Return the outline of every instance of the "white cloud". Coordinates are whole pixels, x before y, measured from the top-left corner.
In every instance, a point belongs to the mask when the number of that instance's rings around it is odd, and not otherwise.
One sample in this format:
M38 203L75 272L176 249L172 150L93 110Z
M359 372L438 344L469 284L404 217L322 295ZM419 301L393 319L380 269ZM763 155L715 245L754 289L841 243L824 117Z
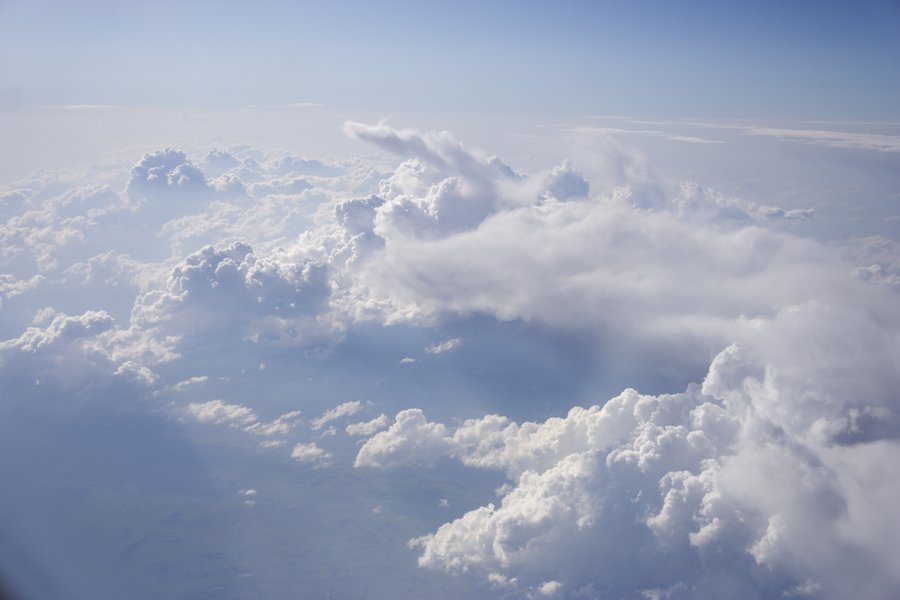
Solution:
M311 421L311 427L315 430L321 429L325 425L335 420L345 417L351 416L357 413L361 408L361 403L358 401L348 401L326 411L319 417Z
M245 428L245 431L258 435L268 436L275 435L282 435L286 434L296 426L300 422L301 411L292 411L279 416L273 421L266 423L255 423Z
M538 590L541 595L548 596L552 596L556 595L561 592L562 588L562 584L557 581L547 581L540 585Z
M266 440L259 443L260 446L264 448L276 448L282 446L287 442L284 440Z
M29 327L19 338L0 342L0 351L11 349L16 349L26 352L37 352L61 344L95 336L112 328L114 319L104 311L89 311L77 316L71 316L63 314L57 314L46 328L34 327Z
M4 301L27 292L37 287L45 278L41 275L35 275L28 279L24 280L17 280L12 274L0 274L0 308L2 308Z
M331 453L327 452L313 443L299 443L292 449L291 457L299 462L313 464L316 466L327 466L329 461L332 457Z
M446 427L438 423L429 423L420 409L409 409L399 413L388 430L380 432L366 442L357 455L355 462L356 467L373 467L392 466L400 464L427 464L452 452L452 442L448 440Z
M190 387L200 385L208 381L208 376L196 376L180 381L173 386L174 391L182 391Z
M0 289L7 340L0 342L0 384L15 399L78 403L87 398L162 398L194 421L232 426L265 448L291 447L291 458L312 466L349 465L348 449L356 446L355 467L374 469L357 480L377 482L383 468L414 466L441 489L423 501L426 508L477 507L413 540L421 566L476 578L500 592L530 597L717 597L747 595L885 596L899 585L900 521L895 516L900 427L900 306L896 301L899 250L891 239L873 236L831 246L788 234L777 223L821 218L819 210L754 205L693 183L668 185L623 153L606 156L612 176L586 180L590 161L546 162L556 168L526 172L466 148L448 133L423 133L349 123L347 133L401 157L389 171L384 160L328 162L235 148L207 153L202 172L179 150L149 154L133 169L123 197L106 182L70 183L47 176L0 195L3 216ZM403 407L414 389L423 394L419 407L345 425L344 431L365 441L332 438L333 452L290 438L302 415L296 410L262 422L266 401L303 389L339 401L366 389L381 406ZM498 414L451 422L455 404L429 405L428 389L447 381L446 360L400 369L396 358L438 339L425 354L452 352L464 339L475 355L458 375L459 412L471 417L473 404L539 414L534 423ZM564 387L579 402L608 374L622 372L653 395L629 389L606 403L561 412L560 395L525 404L547 389ZM525 396L509 382L531 366L528 342L559 358L552 382ZM335 435L333 423L363 410L356 400L331 408L309 423L323 438ZM488 469L507 481L479 501L466 469ZM682 381L706 367L704 382L666 395L651 372ZM498 379L481 360L486 344L510 368ZM768 131L764 134L837 144L829 136ZM468 326L468 319L515 331L515 338ZM373 506L397 510L390 496L364 499L363 513ZM356 373L363 352L380 353ZM585 375L571 365L581 361L597 372ZM872 139L840 142L870 148Z
M316 319L330 293L327 266L311 260L298 262L279 259L275 257L258 258L247 244L234 243L224 248L206 247L189 256L172 270L164 289L145 293L136 300L133 319L141 328L157 327L176 332L187 340L224 335L258 342L301 344L328 340L334 324Z
M209 422L221 424L227 423L232 426L248 426L257 422L257 417L252 409L244 406L224 403L222 400L217 399L202 403L191 403L186 408L188 413L200 422Z
M211 191L203 173L192 164L183 152L168 148L164 150L146 154L137 165L132 168L126 191L129 197L135 200L169 200L178 198L200 200L205 199Z
M186 410L188 414L199 422L206 423L227 424L232 427L239 428L248 433L265 436L282 435L286 434L298 424L301 415L300 411L292 411L284 414L269 423L262 423L253 409L245 406L234 404L228 404L218 399L201 403L191 403L187 405ZM273 447L278 444L270 444L263 447Z
M431 346L425 348L425 352L431 354L441 354L454 351L462 345L462 338L452 338Z
M803 397L788 392L790 376L781 364L765 364L753 352L732 345L715 357L702 388L693 386L683 393L647 397L630 390L600 406L572 409L566 417L520 425L495 415L464 422L454 430L426 420L420 410L401 411L392 427L370 439L358 452L356 467L380 467L432 463L442 456L455 457L469 466L504 470L514 485L504 490L500 505L486 504L414 541L421 566L512 582L524 591L550 577L570 590L593 586L626 595L658 588L686 586L702 594L714 587L718 570L737 567L721 563L723 556L752 556L762 570L739 566L777 588L777 574L798 581L824 581L837 598L860 585L885 592L898 582L886 563L878 581L856 568L871 555L881 555L883 535L864 539L845 523L868 519L869 511L856 503L858 484L849 482L859 465L852 459L862 447L877 448L885 461L900 458L900 447L892 440L899 429L897 419L885 412L877 442L844 442L859 429L842 415L853 414L855 400L834 397L812 408ZM609 571L604 562L617 555L641 556L644 561L682 565L648 578L644 566ZM879 519L890 539L900 536L900 520ZM870 481L872 497L887 494L893 483ZM811 554L809 547L824 548Z
M368 437L373 435L379 431L388 427L390 420L384 413L369 421L348 424L345 428L345 432L349 435L354 436Z

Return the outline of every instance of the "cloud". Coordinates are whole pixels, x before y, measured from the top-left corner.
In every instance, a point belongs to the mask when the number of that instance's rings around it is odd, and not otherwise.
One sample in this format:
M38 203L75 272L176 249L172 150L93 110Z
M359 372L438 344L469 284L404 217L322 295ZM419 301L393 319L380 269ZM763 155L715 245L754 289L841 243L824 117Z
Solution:
M580 172L572 168L568 161L554 168L548 175L546 184L547 190L547 196L562 201L579 198L587 198L590 188L589 183L585 180Z
M301 411L292 411L284 414L269 423L261 423L253 409L245 406L234 404L229 404L217 399L201 403L191 403L186 406L186 412L200 423L207 423L226 424L252 434L265 436L280 435L286 434L299 423Z
M428 423L421 409L408 409L397 414L394 422L387 431L380 432L366 442L357 455L355 462L356 467L372 467L395 466L402 464L429 464L442 457L452 453L452 441L448 439L446 426L438 423Z
M441 354L454 351L462 345L462 338L452 338L426 348L425 347L425 352L429 354Z
M546 160L547 169L523 170L465 147L451 135L349 123L344 131L391 156L336 163L235 147L211 151L197 166L177 149L147 154L128 175L120 169L75 182L46 174L0 194L3 217L0 287L6 340L0 343L0 384L17 405L34 408L153 403L153 410L186 418L179 428L196 436L196 422L233 428L250 452L225 470L252 469L257 488L283 476L278 456L312 466L362 469L331 480L310 470L297 527L347 517L362 539L378 539L384 564L403 570L409 538L422 567L460 576L439 584L502 594L523 597L668 597L887 596L899 583L896 464L900 461L900 305L896 304L898 249L891 239L873 236L826 244L791 234L799 221L826 219L810 209L755 205L693 182L669 184L626 150L610 146L607 173L594 175L584 157ZM372 505L402 517L389 542L371 529ZM309 422L317 441L296 443L302 410L321 414ZM433 595L432 580L420 574L385 569L386 577L406 577ZM390 414L356 422L365 405L346 397L361 397ZM461 347L467 350L447 360L415 361L416 352L439 355ZM211 457L210 477L219 477L223 458ZM336 548L349 539L325 525ZM399 479L417 494L389 491Z
M900 136L866 133L825 130L795 129L763 127L745 127L744 130L747 135L767 136L784 139L810 142L834 147L872 150L880 152L900 152Z
M722 140L694 136L690 136L675 134L659 130L614 128L615 127L579 127L572 130L576 132L598 134L612 136L624 135L629 136L639 136L658 137L673 141L695 144L721 144L726 143ZM656 124L667 125L674 123L659 122ZM630 121L637 124L644 123L643 121Z
M232 426L245 426L256 423L257 418L253 410L244 406L231 404L227 404L222 401L217 399L202 403L192 403L187 406L187 412L197 420L202 423L209 422L220 424L229 424Z
M113 318L104 311L89 311L77 316L72 316L61 314L55 316L46 328L29 327L19 338L0 342L0 351L15 349L25 352L33 352L45 351L49 348L91 337L108 330L113 326Z
M244 428L244 430L253 434L266 436L286 434L300 422L301 411L291 411L280 416L273 421L268 423L254 423Z
M345 432L349 435L354 436L368 437L373 435L379 431L388 427L390 423L390 419L384 414L382 414L377 417L369 421L348 424L345 428Z
M331 453L327 452L313 443L299 443L292 449L291 457L300 463L311 464L318 467L327 466L332 457Z
M35 275L25 280L18 280L10 273L0 274L0 309L3 306L3 302L14 297L25 293L37 287L45 278L41 275Z
M356 414L361 409L361 403L358 401L348 401L326 411L319 417L315 419L311 422L311 427L315 430L321 429L325 425L335 420Z
M392 427L370 439L358 452L356 467L383 467L432 464L442 457L453 457L472 467L503 470L514 484L503 492L500 504L484 504L411 543L420 550L420 566L473 575L522 590L539 589L550 579L562 589L627 596L651 593L653 589L684 589L699 597L717 593L722 572L731 572L730 589L739 594L776 594L787 581L814 582L830 590L828 597L840 597L861 585L879 595L897 584L887 561L881 567L881 578L875 581L860 565L881 552L882 537L863 540L845 524L869 519L868 510L855 502L860 491L852 480L860 445L822 432L822 414L809 414L805 425L787 423L770 410L775 397L788 408L804 414L803 400L782 393L777 365L764 365L750 352L732 345L716 357L702 386L691 385L684 393L649 396L629 390L601 405L572 409L565 417L521 425L496 415L466 421L454 430L426 420L419 409L400 412ZM876 437L884 461L900 456L897 423ZM608 569L609 562L628 557L618 569ZM884 481L873 485L886 492L894 484ZM836 428L850 426L834 414ZM751 576L743 584L738 572ZM892 532L900 523L889 519Z
M229 336L255 341L282 341L288 343L305 343L310 341L309 333L313 333L313 339L327 338L331 326L327 323L316 324L316 318L330 294L327 266L312 260L299 262L279 260L275 257L257 258L250 246L237 242L222 248L208 246L188 256L171 271L164 290L155 290L142 295L136 301L133 319L144 328L157 326L177 332L189 339L211 336ZM296 327L302 321L306 326Z
M208 195L210 190L204 174L191 163L182 151L167 148L167 149L146 154L137 165L132 168L126 188L127 195L134 200L202 199Z
M395 130L383 124L372 126L348 121L343 128L347 134L406 159L389 178L380 183L379 195L385 202L377 211L374 232L385 238L400 236L435 237L472 229L498 210L528 202L536 202L544 190L532 189L534 182L524 182L497 157L485 158L468 150L448 132L422 134L412 130ZM564 195L582 191L584 186L571 188L572 182L565 177L577 179L578 175L567 168L551 178L551 185L556 185L557 193ZM517 192L525 191L524 199Z

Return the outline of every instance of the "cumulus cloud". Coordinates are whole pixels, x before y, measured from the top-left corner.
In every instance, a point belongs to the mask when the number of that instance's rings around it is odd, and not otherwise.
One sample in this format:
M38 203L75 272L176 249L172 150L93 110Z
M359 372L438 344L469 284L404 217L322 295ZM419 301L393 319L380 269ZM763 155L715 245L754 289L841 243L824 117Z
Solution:
M380 432L366 442L357 455L355 462L356 467L370 467L393 466L404 464L428 464L441 457L452 453L452 440L448 439L447 430L443 424L428 422L421 409L409 409L399 413L388 430Z
M131 199L137 200L204 199L211 191L203 172L196 168L181 150L167 149L146 154L132 169L125 191Z
M451 135L348 122L345 132L390 154L390 160L332 163L237 148L211 151L197 166L177 149L147 154L132 170L123 195L107 184L24 186L0 195L3 218L0 287L8 339L0 343L0 383L15 397L69 402L126 381L149 400L162 398L191 421L232 427L264 448L287 447L298 463L371 469L360 481L373 481L395 466L440 488L422 504L450 521L409 533L421 567L474 578L502 594L525 597L884 597L899 586L896 466L900 461L900 305L896 303L898 252L894 241L874 236L828 245L786 233L790 222L819 220L815 210L754 205L694 183L666 184L625 152L607 157L613 176L587 179L578 159L527 172L467 148ZM523 339L556 356L575 398L531 406L513 386L518 362L498 385L482 355L516 362ZM358 421L362 402L339 403L308 423L330 450L291 438L302 417L297 409L263 420L264 402L301 389L332 394L326 407L366 389L397 414ZM451 390L472 417L471 404L533 420L494 414L452 422L456 404L407 403L413 392L431 390L449 361L427 360L410 368L417 351L437 355L459 349L464 339L474 375ZM620 373L636 376L635 387L594 406L568 408ZM506 482L482 499L466 478L477 469ZM365 498L367 507L398 511L387 498ZM484 336L476 321L519 337ZM359 443L335 436L340 419ZM662 388L650 373L661 372L678 387ZM567 368L581 360L591 376Z
M385 204L377 210L374 231L384 238L407 236L431 238L472 229L498 210L538 200L541 191L521 181L511 169L499 167L503 162L479 156L468 150L448 132L422 134L412 130L395 130L383 124L372 126L350 122L344 124L346 133L406 159L389 178L381 181L379 193ZM581 188L573 189L565 176L578 177L566 170L549 179L560 195L578 194ZM523 200L513 189L527 190Z
M256 422L257 418L253 410L244 406L224 403L222 400L217 399L202 403L192 403L187 406L187 412L199 422L211 422L220 424L227 423L233 426L244 426Z
M16 349L25 352L39 352L60 345L95 336L110 329L113 325L113 318L104 311L90 311L77 316L72 316L61 314L55 316L46 328L30 327L18 338L0 342L0 351Z
M851 465L861 446L837 436L821 435L823 414L809 415L804 427L792 427L770 411L773 396L792 410L804 413L803 400L782 395L777 365L765 365L741 347L731 346L716 357L702 386L691 385L684 393L647 396L630 389L600 406L572 409L565 417L521 425L496 415L467 421L452 430L414 409L400 412L391 428L371 438L358 452L356 467L384 467L433 462L442 457L453 457L472 467L503 470L514 484L504 490L500 505L486 504L412 542L420 550L419 565L455 573L470 573L521 591L559 589L629 596L676 588L696 597L716 596L722 589L721 572L731 570L730 589L739 595L770 595L795 589L804 582L818 582L836 599L863 585L877 597L898 584L889 559L882 563L879 579L873 580L869 569L859 568L872 556L880 555L882 542L874 538L864 542L846 524L870 518L866 508L855 504L859 493ZM886 461L898 457L897 425L873 440ZM881 519L893 536L900 532L896 519ZM607 568L619 556L628 556L627 567ZM833 427L847 427L837 414ZM884 482L875 485L886 492L893 484Z
M330 294L326 265L313 260L299 262L279 260L275 257L257 258L250 246L237 242L222 248L206 247L190 255L172 270L164 289L149 292L136 299L133 319L143 327L160 327L178 332L185 337L225 335L255 341L284 341L288 343L301 343L327 336L330 325L316 320Z
M291 457L301 463L311 464L315 466L327 466L333 455L317 446L315 442L310 443L299 443L292 449Z

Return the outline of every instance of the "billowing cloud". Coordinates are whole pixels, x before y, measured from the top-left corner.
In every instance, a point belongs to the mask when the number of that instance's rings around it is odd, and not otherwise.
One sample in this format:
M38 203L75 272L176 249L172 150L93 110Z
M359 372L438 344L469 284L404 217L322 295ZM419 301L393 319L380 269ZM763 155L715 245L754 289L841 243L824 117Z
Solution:
M128 196L136 200L167 200L171 198L188 199L203 199L209 194L210 190L203 172L196 168L183 152L168 148L164 150L146 154L139 163L132 168L126 189Z
M859 458L878 452L880 465L900 457L897 420L882 422L886 428L863 444L848 439L859 426L836 414L827 424L821 415L811 415L803 427L790 427L771 412L771 401L780 399L780 411L806 412L803 400L782 394L777 366L765 366L748 351L733 345L715 357L702 387L692 386L684 393L649 396L629 390L600 406L572 409L566 417L519 424L495 415L464 422L454 430L427 420L419 409L400 412L391 428L373 437L360 449L356 463L359 468L431 463L442 457L453 457L472 467L503 470L514 484L504 490L499 504L489 503L411 542L420 552L419 565L455 573L473 573L499 586L523 591L541 589L548 579L558 583L551 588L571 590L571 595L602 593L628 597L678 589L693 597L716 596L725 584L738 596L786 592L786 582L812 582L837 599L862 586L876 597L898 585L891 559L883 553L883 537L861 538L855 526L872 520L867 503L860 504ZM874 499L890 495L893 483L869 481ZM881 556L878 578L862 567L871 556ZM892 540L900 531L898 520L881 518ZM612 570L609 564L627 556L627 562ZM845 415L856 414L852 406L844 405Z
M247 244L235 243L221 249L208 246L189 256L171 272L164 290L149 291L137 300L133 318L144 327L159 326L177 331L184 335L233 335L240 339L263 340L269 339L290 341L299 337L305 339L311 329L317 337L330 328L327 322L315 327L316 317L330 294L327 266L311 260L298 263L257 257ZM306 320L308 327L294 328L291 324Z
M598 176L589 156L555 157L528 171L467 148L451 135L348 122L345 132L389 155L336 163L229 146L194 164L180 149L146 154L120 189L127 171L75 183L45 175L0 193L2 214L0 382L21 407L149 404L189 435L200 437L198 422L241 441L228 449L229 473L251 468L254 479L231 479L221 490L266 490L297 473L297 464L359 470L328 479L332 471L304 470L303 509L289 518L298 531L350 517L357 537L330 540L337 545L379 539L376 555L432 596L428 571L452 574L441 582L513 597L885 597L899 585L896 466L900 461L900 320L897 245L882 234L824 243L787 232L820 221L820 209L755 205L696 183L664 181L640 160L613 145L598 159L610 168ZM300 409L317 417L307 422L316 440L298 441ZM400 517L389 541L374 529L386 514ZM417 494L391 496L395 476Z

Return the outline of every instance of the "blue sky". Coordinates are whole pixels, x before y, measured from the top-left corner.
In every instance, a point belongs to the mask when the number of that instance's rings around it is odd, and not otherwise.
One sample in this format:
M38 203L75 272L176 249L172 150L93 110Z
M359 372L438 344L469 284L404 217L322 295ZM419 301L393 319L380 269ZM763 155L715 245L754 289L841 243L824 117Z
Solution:
M900 8L893 2L489 2L435 3L413 2L157 2L153 3L12 1L0 2L0 84L7 102L28 105L95 104L212 107L318 102L339 108L480 113L806 118L881 120L898 118Z

